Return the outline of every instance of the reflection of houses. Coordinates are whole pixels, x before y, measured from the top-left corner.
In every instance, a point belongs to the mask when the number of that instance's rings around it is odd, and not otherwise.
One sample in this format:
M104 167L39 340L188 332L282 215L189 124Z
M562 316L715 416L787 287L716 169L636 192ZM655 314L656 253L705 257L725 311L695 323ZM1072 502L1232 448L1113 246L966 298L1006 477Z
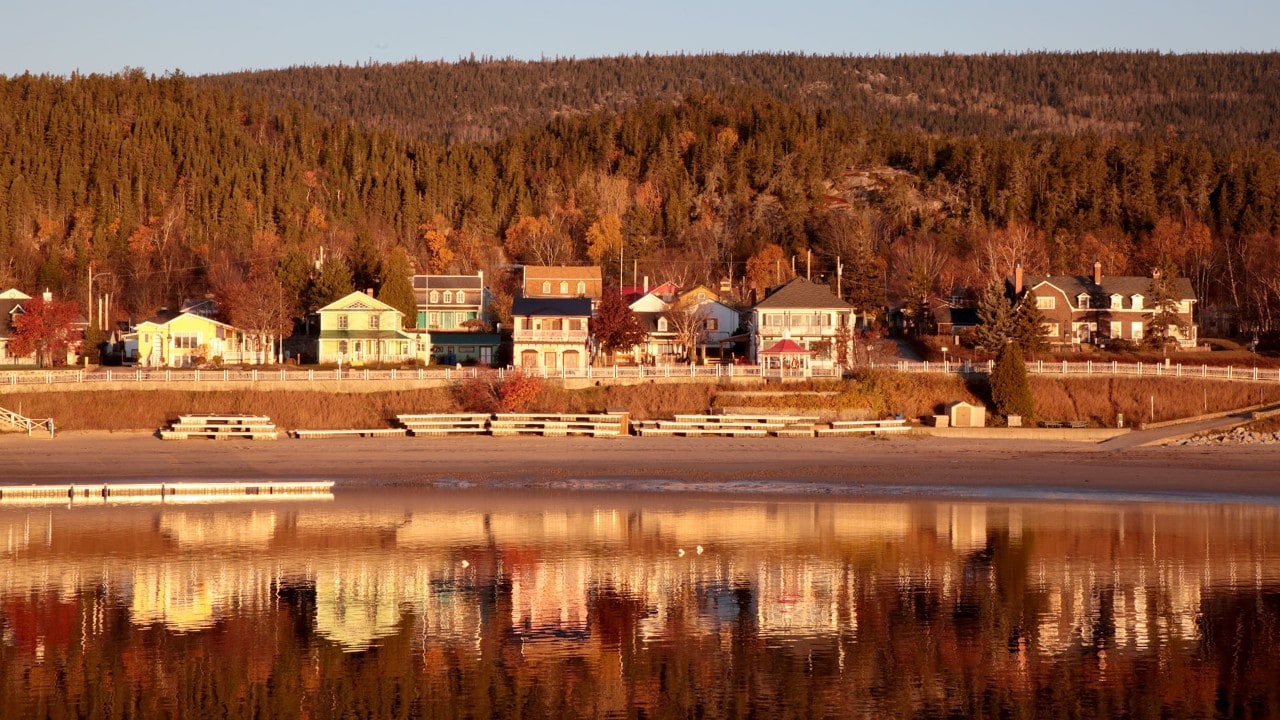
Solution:
M804 349L814 353L810 362L813 367L831 368L835 366L839 354L837 344L841 342L849 342L848 334L852 327L853 308L823 285L817 285L802 278L798 278L773 290L752 309L752 357L757 358L760 351L771 347L787 337Z
M474 275L416 275L412 278L417 307L416 330L430 333L433 357L442 364L475 361L485 364L492 364L501 338L497 333L487 332L489 293L484 284L483 271Z
M188 367L218 360L229 364L262 363L270 360L271 345L235 327L208 317L184 312L175 316L162 311L156 317L138 324L132 331L124 336L126 354L137 359L138 364L150 367Z
M351 364L376 363L397 363L417 360L425 362L430 339L425 335L415 336L403 330L403 312L364 293L356 291L318 310L320 325L317 358L320 363L346 362Z
M573 369L586 367L589 356L589 344L588 323L592 313L590 298L518 298L513 301L512 311L513 325L513 350L514 364L521 368L554 371L560 368Z
M1016 267L1010 285L1014 297L1021 297L1025 289L1034 291L1038 308L1044 318L1047 338L1050 343L1063 345L1124 340L1137 343L1143 341L1153 317L1158 310L1151 297L1153 278L1134 276L1103 276L1101 263L1095 262L1093 276L1024 276L1020 265ZM1171 326L1169 334L1183 347L1194 346L1197 341L1197 328L1193 321L1193 307L1197 300L1189 278L1175 278L1172 289L1178 317L1184 328Z

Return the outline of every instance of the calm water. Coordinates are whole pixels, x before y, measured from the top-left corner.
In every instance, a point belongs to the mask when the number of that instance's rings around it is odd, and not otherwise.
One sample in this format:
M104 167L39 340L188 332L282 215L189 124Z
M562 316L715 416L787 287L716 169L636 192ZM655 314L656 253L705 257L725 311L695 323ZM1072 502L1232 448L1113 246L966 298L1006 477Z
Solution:
M253 504L86 507L0 507L0 718L707 717L815 717L1280 716L1280 508L1269 506L908 502L827 502L615 495L491 494L472 491Z

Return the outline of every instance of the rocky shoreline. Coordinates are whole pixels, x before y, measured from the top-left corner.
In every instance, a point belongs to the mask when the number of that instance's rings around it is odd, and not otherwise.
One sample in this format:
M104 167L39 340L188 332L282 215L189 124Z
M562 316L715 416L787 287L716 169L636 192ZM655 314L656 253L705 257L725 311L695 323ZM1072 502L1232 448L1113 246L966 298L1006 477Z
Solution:
M1280 444L1280 432L1259 432L1240 427L1225 433L1219 433L1208 435L1201 435L1169 443L1170 445L1187 446L1242 445L1269 444Z

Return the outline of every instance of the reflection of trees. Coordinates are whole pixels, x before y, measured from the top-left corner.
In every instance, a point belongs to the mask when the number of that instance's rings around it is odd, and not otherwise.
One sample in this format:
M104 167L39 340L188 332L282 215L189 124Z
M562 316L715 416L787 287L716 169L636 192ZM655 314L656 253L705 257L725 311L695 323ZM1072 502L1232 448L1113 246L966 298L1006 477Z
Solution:
M1276 546L1274 516L1216 511L1217 517L1161 516L1138 510L1032 510L961 505L879 507L867 512L809 504L772 506L767 518L779 541L732 546L733 526L711 514L667 512L609 525L600 543L572 513L550 522L534 513L486 519L458 546L398 518L408 549L386 544L393 535L353 524L349 541L331 535L329 552L297 553L277 534L269 555L253 533L251 558L197 560L195 549L149 564L92 557L80 565L59 567L38 542L13 543L0 605L0 717L386 717L670 715L676 716L983 715L1040 716L1054 708L1071 715L1166 714L1273 714L1280 711L1280 600L1275 559L1257 548ZM163 581L176 589L145 596L186 598L192 589L206 588L217 611L178 633L135 616L138 592ZM506 527L517 540L485 544L483 530ZM687 539L718 534L721 540L699 556ZM49 585L15 580L38 573L79 582Z

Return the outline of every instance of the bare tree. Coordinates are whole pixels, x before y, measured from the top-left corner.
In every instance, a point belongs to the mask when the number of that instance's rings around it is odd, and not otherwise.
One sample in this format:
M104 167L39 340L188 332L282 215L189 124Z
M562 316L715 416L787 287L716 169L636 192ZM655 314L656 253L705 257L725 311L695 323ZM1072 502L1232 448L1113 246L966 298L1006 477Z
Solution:
M710 309L706 303L677 303L664 314L677 343L684 349L689 364L694 364L709 335L709 321L711 317Z

